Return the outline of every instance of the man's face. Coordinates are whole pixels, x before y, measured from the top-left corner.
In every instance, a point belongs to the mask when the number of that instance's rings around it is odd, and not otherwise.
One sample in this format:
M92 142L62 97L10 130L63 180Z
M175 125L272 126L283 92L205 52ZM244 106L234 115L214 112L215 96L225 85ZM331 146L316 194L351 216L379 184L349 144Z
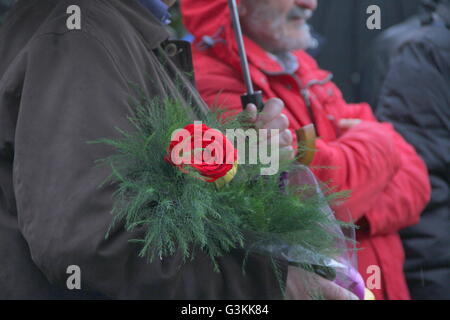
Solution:
M311 36L309 27L306 22L312 15L317 6L317 0L241 0L240 13L244 33L266 50L273 53L285 52L307 48L311 41Z

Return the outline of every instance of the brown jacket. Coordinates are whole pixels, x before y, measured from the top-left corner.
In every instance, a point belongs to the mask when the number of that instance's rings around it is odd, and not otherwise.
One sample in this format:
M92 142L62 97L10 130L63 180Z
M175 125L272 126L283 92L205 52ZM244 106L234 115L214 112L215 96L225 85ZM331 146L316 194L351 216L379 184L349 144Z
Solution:
M198 253L194 261L183 264L179 255L149 263L138 255L139 247L128 240L142 237L144 230L138 229L131 233L127 232L119 225L113 229L109 238L105 240L105 235L112 222L113 185L99 186L109 174L108 168L96 166L94 162L110 155L113 151L108 147L86 143L101 138L113 138L118 136L117 127L131 131L127 116L133 113L129 100L133 93L129 83L137 84L149 97L174 95L174 88L171 76L160 62L155 52L167 37L167 33L151 14L134 0L21 0L15 7L0 31L0 298L34 299L75 297L88 298L97 297L127 299L205 298L209 299L280 298L280 290L268 258L260 255L250 255L246 277L241 269L245 251L237 250L219 259L221 273L214 272L209 259L204 253ZM81 267L81 290L69 291L66 287L67 269L71 264ZM81 30L67 30L68 5L78 5L81 9ZM282 274L286 278L286 266Z

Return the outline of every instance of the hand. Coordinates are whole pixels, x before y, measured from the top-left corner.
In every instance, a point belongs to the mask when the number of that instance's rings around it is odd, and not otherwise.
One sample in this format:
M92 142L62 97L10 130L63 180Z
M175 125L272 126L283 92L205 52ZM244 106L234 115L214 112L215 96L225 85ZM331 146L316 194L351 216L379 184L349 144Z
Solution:
M286 300L309 300L322 298L328 300L360 300L354 294L330 281L323 278L315 274L293 266L289 266L288 271L286 287Z
M341 119L338 123L338 127L342 130L348 130L361 123L363 121L360 119Z
M286 115L283 114L284 105L283 101L277 98L274 98L267 101L262 112L258 114L257 107L253 104L249 104L245 110L247 114L249 122L254 124L257 129L265 129L269 130L273 129L279 129L278 133L280 138L280 154L286 158L290 159L294 159L293 138L292 133L289 129L289 121ZM267 137L269 141L271 136L269 131Z

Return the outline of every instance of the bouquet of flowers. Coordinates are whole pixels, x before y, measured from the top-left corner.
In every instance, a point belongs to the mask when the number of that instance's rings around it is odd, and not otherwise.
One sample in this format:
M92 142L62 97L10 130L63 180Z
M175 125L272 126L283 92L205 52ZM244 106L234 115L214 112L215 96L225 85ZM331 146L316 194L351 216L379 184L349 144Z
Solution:
M132 240L142 245L140 255L151 261L169 256L180 250L185 259L194 259L194 248L199 248L208 254L214 263L216 258L235 248L263 252L274 258L283 258L308 270L317 271L322 267L326 276L334 277L338 268L329 261L337 261L347 253L347 247L341 244L347 240L340 231L341 224L336 221L328 205L329 201L343 195L337 194L322 195L316 181L311 179L296 183L288 175L311 177L312 173L306 167L302 167L294 160L280 161L278 171L271 175L260 175L266 166L259 156L253 162L249 160L250 152L245 154L223 133L250 127L242 117L224 122L217 112L211 112L201 123L193 122L187 110L176 101L142 98L135 106L136 113L130 120L134 126L134 132L121 131L122 137L116 140L104 139L96 142L109 144L118 152L101 162L111 167L110 182L117 184L117 190L115 194L114 221L122 221L128 230L138 227L145 228L145 238Z

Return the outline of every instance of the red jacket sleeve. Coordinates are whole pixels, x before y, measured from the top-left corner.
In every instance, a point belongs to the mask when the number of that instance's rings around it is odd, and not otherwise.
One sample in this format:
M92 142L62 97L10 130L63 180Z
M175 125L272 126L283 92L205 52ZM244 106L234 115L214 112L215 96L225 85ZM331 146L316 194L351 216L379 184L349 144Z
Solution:
M348 213L352 214L350 219L357 222L367 212L374 207L387 186L400 169L401 158L394 142L394 133L392 127L388 124L383 124L375 122L363 122L345 133L335 141L327 142L322 139L317 140L317 151L311 166L314 172L321 181L325 182L336 191L351 190L351 197L345 201L345 205L336 209L338 218L345 221L349 221Z
M342 110L341 118L351 118L360 119L364 122L350 130L335 141L327 143L319 139L317 145L318 150L312 166L319 166L332 162L337 169L316 170L317 175L325 182L327 176L330 183L339 190L351 190L352 194L343 207L338 212L340 218L345 220L346 207L355 221L365 217L369 224L371 235L391 233L418 222L420 214L428 201L430 196L430 187L427 171L424 163L413 148L388 123L378 123L367 104L349 104Z
M374 206L365 215L370 227L370 233L374 235L387 234L395 232L419 222L420 216L427 203L429 202L431 194L431 188L426 167L423 161L417 154L414 148L405 141L399 134L395 133L395 138L397 149L401 159L400 169L379 197Z
M341 117L347 119L360 119L364 121L378 122L371 109L368 103L358 103L356 104L346 104L346 107L343 109L341 109Z

